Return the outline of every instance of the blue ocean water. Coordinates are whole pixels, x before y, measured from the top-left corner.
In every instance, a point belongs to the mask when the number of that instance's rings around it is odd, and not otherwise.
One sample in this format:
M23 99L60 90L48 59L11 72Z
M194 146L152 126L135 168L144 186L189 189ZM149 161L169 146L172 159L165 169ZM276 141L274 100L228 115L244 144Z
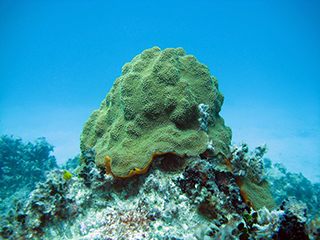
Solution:
M183 47L188 54L195 55L199 61L207 65L219 82L219 87L225 97L221 114L227 125L233 129L233 141L239 143L244 140L254 147L265 142L269 145L269 152L267 156L275 162L285 163L292 172L301 172L314 182L319 181L320 160L319 143L320 110L319 35L318 1L310 1L303 3L296 1L253 1L225 3L218 1L209 2L177 1L172 2L124 1L113 2L95 1L68 1L68 3L57 1L0 1L1 21L1 115L0 133L19 136L28 141L44 136L55 146L55 155L59 163L63 163L68 159L79 152L79 134L85 121L109 91L116 78L120 76L122 66L144 50L158 45L161 49L169 47Z
M183 47L187 54L192 54L202 63L208 66L212 75L219 80L219 88L225 98L220 115L224 118L226 126L230 126L233 132L233 142L240 144L243 140L247 142L251 150L265 142L268 146L269 150L265 157L278 164L276 168L295 174L291 179L297 179L300 173L314 184L320 182L320 73L320 24L319 13L320 5L318 1L301 2L297 1L247 1L243 2L195 1L119 1L115 2L103 1L16 1L2 0L0 4L0 135L4 135L22 138L23 144L32 143L40 137L45 137L48 145L40 140L39 144L47 145L46 154L49 159L54 156L58 165L65 165L68 159L73 159L79 152L79 138L83 125L93 110L97 109L117 78L121 75L122 66L144 50L158 45L161 49ZM34 182L38 182L37 174L47 168L43 167L34 168Z

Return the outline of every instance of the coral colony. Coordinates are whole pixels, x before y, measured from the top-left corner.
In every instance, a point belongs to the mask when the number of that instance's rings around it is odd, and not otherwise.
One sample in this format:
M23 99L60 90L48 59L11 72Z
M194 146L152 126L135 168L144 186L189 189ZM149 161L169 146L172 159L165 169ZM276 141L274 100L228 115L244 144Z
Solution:
M219 114L224 98L218 87L218 80L210 74L209 69L192 55L187 55L182 48L161 50L155 47L144 51L130 62L124 65L121 76L117 79L98 110L93 111L83 128L80 138L81 156L68 160L67 165L59 169L49 154L51 146L40 140L41 147L36 151L29 145L30 150L16 146L24 145L21 141L2 137L1 148L1 182L3 189L1 203L2 211L0 236L4 239L185 239L191 240L208 239L320 239L320 224L319 209L320 189L319 184L312 184L301 175L286 173L285 167L278 165L272 166L271 161L263 158L268 149L264 144L250 152L247 144L231 145L232 132ZM41 173L36 185L28 192L28 197L17 195L16 200L8 199L9 184L25 177L25 172L16 172L24 164L29 164L26 168L31 169L35 160L44 164L37 168ZM13 205L5 210L5 204L11 201ZM292 194L292 189L301 188L298 193ZM10 189L21 189L20 184ZM44 149L41 159L37 156ZM30 156L26 160L21 155Z

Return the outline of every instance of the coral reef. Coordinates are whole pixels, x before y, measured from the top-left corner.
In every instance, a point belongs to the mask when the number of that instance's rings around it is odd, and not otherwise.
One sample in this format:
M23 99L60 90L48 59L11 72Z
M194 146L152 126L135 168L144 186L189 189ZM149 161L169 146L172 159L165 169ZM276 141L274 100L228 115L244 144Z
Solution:
M293 197L283 200L283 202L277 210L270 212L265 208L261 209L258 213L255 221L250 227L250 231L253 236L257 239L278 239L276 240L285 239L310 239L308 234L306 225L307 217L307 209L305 204Z
M241 214L247 206L243 200L241 199L240 190L236 183L234 176L230 171L220 171L215 169L215 165L206 160L198 159L189 164L183 173L174 182L181 188L182 192L187 193L188 196L192 203L198 205L198 210L208 218L212 220L215 219L222 219L229 213L236 213Z
M10 239L32 239L44 236L45 232L43 229L49 228L53 226L59 226L62 221L69 221L75 218L82 210L75 204L74 200L67 197L67 193L69 186L73 184L71 179L65 180L63 178L63 171L58 169L57 169L47 173L47 181L43 183L38 183L35 189L30 194L28 198L24 200L16 200L14 208L9 213L8 218L2 220L2 224L6 224L2 228L1 235L8 235L8 229L10 233Z
M264 179L263 166L264 162L262 157L268 150L267 144L265 144L256 148L250 153L247 143L243 142L238 146L234 143L231 147L231 151L232 157L230 161L232 165L233 169L233 173L238 176L248 178L252 180L257 183L260 183Z
M193 156L206 152L206 143L210 142L215 151L225 154L229 154L229 145L231 141L231 128L224 126L224 121L219 115L224 98L222 94L218 89L218 80L210 75L208 67L198 62L194 56L186 54L182 48L174 49L170 48L162 51L157 47L143 51L130 62L124 65L121 76L116 80L110 91L100 105L100 109L93 112L83 128L80 139L80 146L81 150L80 163L84 162L84 152L90 147L96 151L95 161L98 166L104 165L109 168L113 175L126 177L142 172L147 169L155 153L163 154L173 152L180 156L186 155ZM198 109L199 104L207 107ZM198 130L204 128L207 132ZM202 122L197 121L201 116Z
M234 175L237 176L236 179L242 195L245 200L250 203L255 210L260 209L265 206L270 210L276 207L276 204L270 193L268 181L264 179L264 175L263 166L264 168L263 155L269 150L265 144L256 148L250 153L247 143L243 142L239 145L233 144L231 147L231 154L227 160L225 161L229 161L229 168L231 168Z
M317 220L307 221L307 210L306 205L296 199L290 198L285 200L277 209L268 210L265 206L255 212L242 196L236 180L239 176L232 171L220 154L214 157L205 155L189 157L185 156L181 157L171 153L156 156L152 167L145 174L132 176L131 178L121 178L106 174L106 169L95 164L95 153L93 149L88 149L85 153L85 164L74 173L80 177L73 177L69 179L63 179L63 170L57 169L47 173L45 182L38 184L36 188L27 199L16 201L14 209L10 211L8 216L0 218L0 236L5 239L77 239L81 240L96 239L188 239L192 240L205 239L280 239L300 237L300 239L318 239Z
M75 239L79 240L104 239L110 240L143 239L185 239L189 240L232 239L319 239L319 185L312 186L302 177L287 173L281 165L272 166L271 162L262 158L269 148L264 144L251 151L245 142L231 146L231 129L225 126L219 114L224 97L218 89L218 80L211 76L208 68L197 61L194 56L187 55L182 48L161 50L155 47L143 52L123 67L122 75L118 78L98 110L94 111L84 126L80 139L81 155L68 160L62 169L51 169L56 166L55 158L48 156L53 147L40 138L35 146L21 143L21 139L1 137L1 184L8 184L7 180L13 179L14 192L19 181L25 184L31 179L31 185L40 180L28 197L23 196L14 201L14 207L5 215L0 217L0 236L4 239L29 239L54 240ZM271 190L278 203L278 208L270 192L268 180L272 182ZM29 177L25 176L25 169L30 169ZM4 194L11 194L7 187ZM307 204L299 200L310 200ZM39 178L46 171L45 177Z
M38 138L33 145L31 142L23 143L20 137L15 138L12 136L2 135L0 138L0 185L1 189L0 196L0 213L5 213L12 205L14 198L24 198L33 190L37 182L45 180L45 171L58 167L54 156L50 156L50 154L53 150L53 146L46 142L45 138Z
M272 164L271 160L266 158L264 161L264 169L266 178L270 184L270 188L272 195L275 200L277 204L281 204L284 199L291 197L296 197L297 199L306 203L308 208L308 212L312 214L319 213L320 211L320 183L312 183L300 173L300 174L288 172L286 168L283 164L279 163Z

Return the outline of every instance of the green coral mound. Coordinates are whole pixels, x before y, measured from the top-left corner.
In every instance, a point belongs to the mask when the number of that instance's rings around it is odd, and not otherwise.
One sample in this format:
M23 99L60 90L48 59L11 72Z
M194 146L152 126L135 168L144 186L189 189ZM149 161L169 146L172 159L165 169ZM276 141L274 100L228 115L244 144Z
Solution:
M210 74L208 67L201 63L192 55L187 55L182 48L169 48L161 51L157 46L144 51L133 59L131 63L126 63L123 67L121 76L116 80L110 91L102 102L99 110L93 111L89 119L84 126L80 138L80 146L82 154L90 147L95 149L96 153L95 161L98 166L105 163L106 156L111 157L111 172L117 176L127 176L131 170L145 168L148 164L153 153L162 153L173 152L179 155L197 155L206 151L206 145L211 139L216 153L220 152L226 155L229 153L229 145L231 141L231 128L224 126L224 121L219 115L224 98L223 94L218 89L218 80ZM207 132L199 130L199 119L201 115L197 106L202 103L209 105L209 111L210 116Z

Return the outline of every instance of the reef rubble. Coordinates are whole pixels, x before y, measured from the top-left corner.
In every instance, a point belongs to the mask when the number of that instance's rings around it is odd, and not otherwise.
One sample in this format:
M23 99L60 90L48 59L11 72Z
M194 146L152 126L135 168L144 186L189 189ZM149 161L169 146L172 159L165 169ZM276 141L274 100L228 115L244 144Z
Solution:
M2 217L0 222L1 228L0 236L4 239L141 239L227 239L285 239L284 236L295 239L318 239L317 232L316 220L308 221L307 205L295 198L289 198L285 200L277 207L270 210L265 207L255 210L243 198L236 180L238 176L229 169L227 164L219 156L215 157L196 156L192 157L181 157L170 153L157 156L148 172L128 178L114 177L92 163L95 153L93 149L88 149L87 155L89 165L77 174L82 177L63 178L63 170L58 169L50 171L46 174L46 181L38 184L27 199L16 200L14 207L6 217Z

